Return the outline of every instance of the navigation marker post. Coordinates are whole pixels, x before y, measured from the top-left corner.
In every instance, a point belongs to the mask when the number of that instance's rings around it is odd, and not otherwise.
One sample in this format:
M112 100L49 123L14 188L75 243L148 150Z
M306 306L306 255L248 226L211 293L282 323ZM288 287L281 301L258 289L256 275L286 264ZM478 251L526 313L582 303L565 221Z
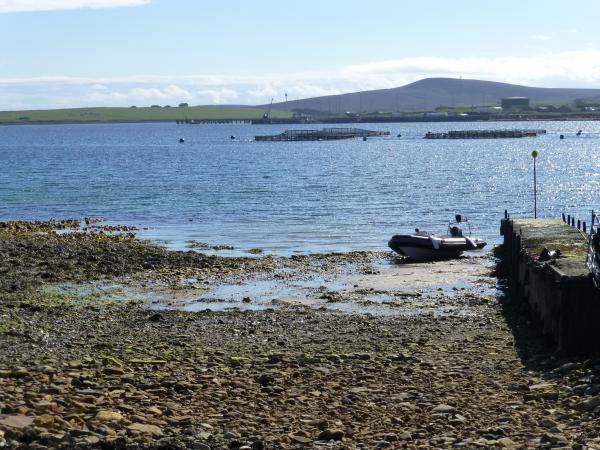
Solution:
M533 159L533 165L534 187L534 219L537 218L537 189L536 168L536 160L538 156L538 152L534 149L531 154L531 155Z

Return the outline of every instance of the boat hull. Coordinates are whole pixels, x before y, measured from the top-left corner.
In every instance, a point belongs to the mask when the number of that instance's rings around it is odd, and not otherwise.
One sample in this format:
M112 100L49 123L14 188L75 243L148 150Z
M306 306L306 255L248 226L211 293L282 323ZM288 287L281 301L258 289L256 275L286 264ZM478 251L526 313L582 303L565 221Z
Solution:
M460 237L440 236L425 234L419 234L415 235L394 235L387 244L392 250L401 255L419 261L454 258L459 257L464 251L481 249L487 244L480 239Z

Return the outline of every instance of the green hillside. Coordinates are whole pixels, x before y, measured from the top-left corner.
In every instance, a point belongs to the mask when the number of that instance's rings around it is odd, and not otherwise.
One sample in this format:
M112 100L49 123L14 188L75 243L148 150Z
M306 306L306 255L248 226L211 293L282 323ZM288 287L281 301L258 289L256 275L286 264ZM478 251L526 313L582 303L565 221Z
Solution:
M210 120L229 119L259 119L265 113L266 109L257 108L202 106L190 107L107 107L23 111L0 111L0 123L48 123L125 122L160 121L170 121L190 119L206 119ZM291 117L290 113L279 111L271 111L271 116L275 118Z

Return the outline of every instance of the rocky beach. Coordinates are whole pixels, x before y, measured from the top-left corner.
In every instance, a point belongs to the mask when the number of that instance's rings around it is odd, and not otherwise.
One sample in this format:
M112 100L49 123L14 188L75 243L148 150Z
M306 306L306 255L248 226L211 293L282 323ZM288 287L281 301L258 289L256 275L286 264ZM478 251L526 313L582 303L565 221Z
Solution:
M280 449L319 448L345 449L398 448L600 448L600 357L562 357L545 341L524 308L503 294L501 270L493 256L472 254L457 260L423 264L409 264L386 252L313 254L276 257L256 251L246 257L223 257L204 254L205 244L190 243L191 251L173 251L136 238L136 230L84 220L0 223L0 447L12 449Z

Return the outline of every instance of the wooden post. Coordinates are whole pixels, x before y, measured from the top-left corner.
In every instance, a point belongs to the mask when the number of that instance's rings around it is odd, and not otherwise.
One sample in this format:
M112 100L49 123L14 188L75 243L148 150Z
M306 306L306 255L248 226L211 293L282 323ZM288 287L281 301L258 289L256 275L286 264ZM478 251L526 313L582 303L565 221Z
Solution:
M578 218L577 223L577 229L580 230L581 228L581 222Z
M576 218L572 217L571 222L571 226L574 227L575 227L575 219Z
M583 223L583 232L586 233L587 233L587 228L585 220Z
M564 211L562 214L562 218L563 222L566 222L566 219Z
M569 215L567 215L567 224L571 225L569 224L571 224L571 216Z
M504 213L504 218L507 219L508 219L508 212L505 208Z

